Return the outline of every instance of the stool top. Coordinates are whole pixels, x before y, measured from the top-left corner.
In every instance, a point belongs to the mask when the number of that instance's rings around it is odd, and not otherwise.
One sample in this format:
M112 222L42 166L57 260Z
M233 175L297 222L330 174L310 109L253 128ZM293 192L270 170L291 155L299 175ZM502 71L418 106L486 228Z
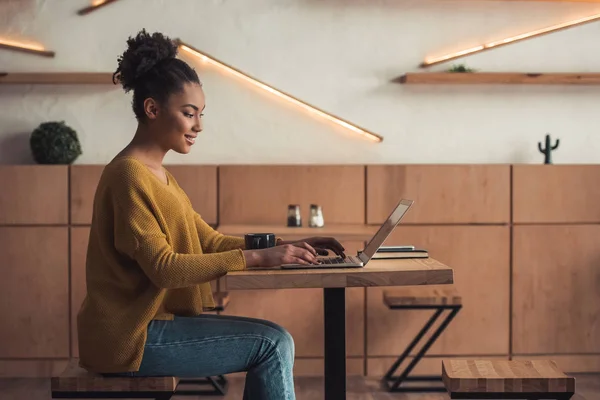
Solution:
M455 359L442 361L442 377L447 390L452 393L460 392L499 393L574 393L575 387L575 379L566 375L559 369L554 361L548 360L494 360Z
M99 374L92 373L80 367L77 359L72 359L65 370L59 376L51 378L51 388L52 392L170 392L174 391L178 383L178 379L174 377L106 377Z
M386 290L383 294L385 304L389 307L398 306L418 305L423 306L452 305L462 305L462 299L453 283L448 285L429 285L402 287Z

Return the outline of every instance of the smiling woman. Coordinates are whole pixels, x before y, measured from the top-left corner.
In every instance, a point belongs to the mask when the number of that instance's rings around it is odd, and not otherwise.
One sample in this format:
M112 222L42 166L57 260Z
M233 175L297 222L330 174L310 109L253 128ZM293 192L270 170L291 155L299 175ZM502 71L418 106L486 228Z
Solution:
M255 267L274 267L290 263L317 264L316 251L309 243L338 252L342 251L341 244L332 238L310 238L305 241L290 243L281 241L274 247L255 250L245 248L244 238L224 235L211 228L193 208L187 196L175 179L162 165L165 154L171 150L184 154L189 152L202 128L202 113L205 107L205 97L198 75L188 64L177 58L177 47L170 39L159 33L149 34L143 30L127 41L128 47L119 58L113 81L120 83L126 92L133 91L132 108L138 123L133 139L104 169L96 190L86 263L86 296L78 313L77 324L79 339L80 365L90 371L110 375L200 377L247 371L244 399L294 399L293 370L295 341L283 327L269 321L240 317L205 315L202 311L215 307L210 282L232 271Z

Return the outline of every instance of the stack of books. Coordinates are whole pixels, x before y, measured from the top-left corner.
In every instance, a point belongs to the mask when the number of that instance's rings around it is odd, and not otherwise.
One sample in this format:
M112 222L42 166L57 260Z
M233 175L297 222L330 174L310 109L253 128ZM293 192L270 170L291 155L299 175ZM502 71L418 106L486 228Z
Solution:
M395 259L418 258L428 258L429 256L427 250L423 249L418 249L413 246L408 245L406 246L381 246L374 255L371 259Z

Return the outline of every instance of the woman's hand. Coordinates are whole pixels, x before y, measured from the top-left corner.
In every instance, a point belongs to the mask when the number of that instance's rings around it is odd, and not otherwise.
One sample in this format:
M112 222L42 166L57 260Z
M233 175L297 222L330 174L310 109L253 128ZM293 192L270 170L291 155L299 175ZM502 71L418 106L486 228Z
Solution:
M283 264L319 264L316 255L316 250L309 246L281 245L269 248L254 250L243 250L246 261L246 266L249 270L254 267L277 267Z
M335 254L344 258L345 259L344 248L339 241L332 237L311 237L298 241L279 241L278 245L291 245L303 248L307 248L314 249L318 255L328 255L328 250L332 250Z

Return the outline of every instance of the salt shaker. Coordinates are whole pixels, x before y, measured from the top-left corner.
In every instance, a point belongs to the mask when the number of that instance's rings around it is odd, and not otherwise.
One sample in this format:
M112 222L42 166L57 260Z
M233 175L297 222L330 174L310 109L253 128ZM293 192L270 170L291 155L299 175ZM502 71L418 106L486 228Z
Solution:
M302 223L300 211L300 206L296 204L290 204L289 206L288 204L287 225L289 227L301 227Z
M324 226L324 220L321 206L315 204L311 204L310 207L310 213L309 226L312 227L319 227L319 228Z

